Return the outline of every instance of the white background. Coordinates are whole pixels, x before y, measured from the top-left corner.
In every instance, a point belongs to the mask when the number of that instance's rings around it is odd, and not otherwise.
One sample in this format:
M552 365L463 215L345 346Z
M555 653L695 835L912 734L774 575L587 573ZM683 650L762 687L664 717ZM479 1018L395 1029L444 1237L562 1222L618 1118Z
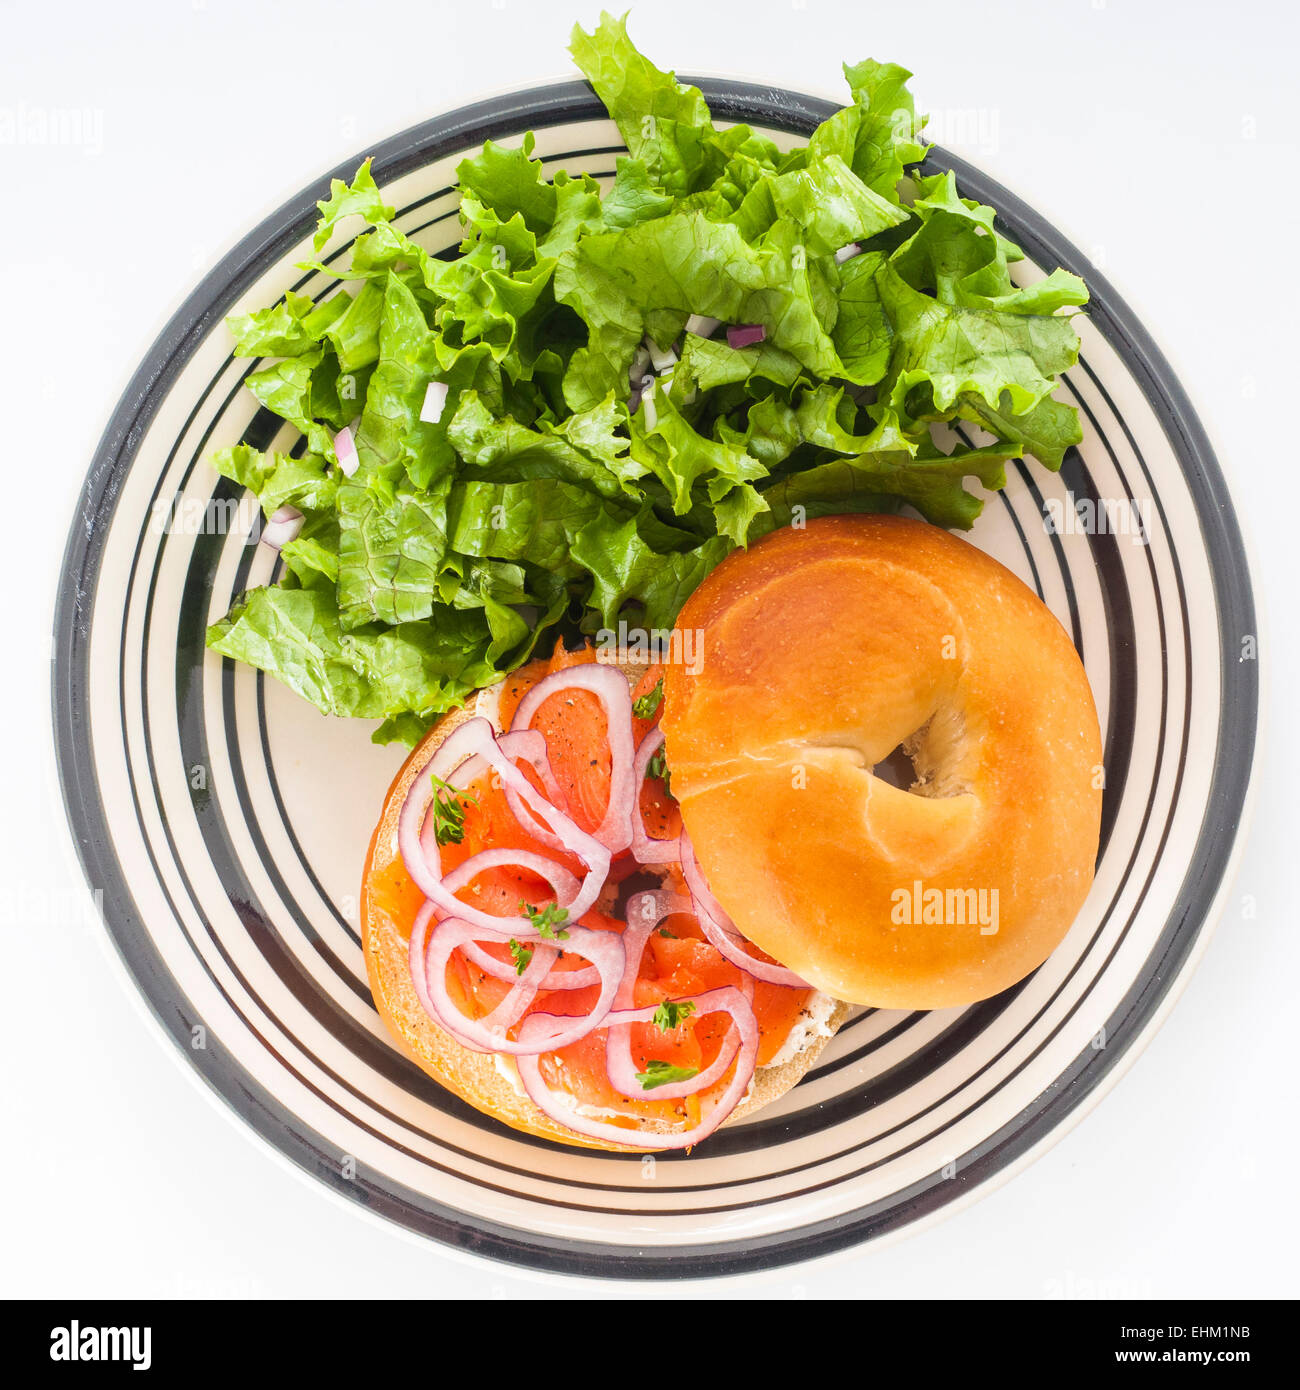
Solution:
M88 919L55 784L48 718L50 625L61 550L90 455L122 387L165 318L222 250L293 191L386 136L476 95L566 74L569 24L596 16L588 0L369 0L331 4L210 0L32 5L0 0L0 120L41 109L86 110L82 144L0 143L1 395L4 597L0 620L3 806L0 1052L4 1064L0 1294L21 1295L531 1296L537 1279L455 1256L369 1220L267 1156L163 1047L111 967L102 930ZM1295 444L1298 212L1294 4L1063 0L1041 3L642 0L632 33L661 64L838 95L839 61L870 55L914 68L919 108L934 113L934 135L1026 198L1102 265L1169 354L1215 440L1253 546L1268 701L1253 828L1226 913L1198 972L1154 1044L1094 1113L1033 1167L975 1206L914 1237L819 1264L690 1289L581 1284L588 1295L1035 1297L1297 1295L1297 964L1294 562L1300 473Z

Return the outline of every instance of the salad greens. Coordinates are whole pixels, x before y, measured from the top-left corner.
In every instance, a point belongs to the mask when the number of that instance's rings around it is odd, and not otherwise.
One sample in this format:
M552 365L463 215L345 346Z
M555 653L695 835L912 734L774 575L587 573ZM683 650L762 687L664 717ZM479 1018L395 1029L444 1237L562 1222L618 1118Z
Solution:
M1062 270L1019 288L1007 270L1022 254L995 229L993 210L961 197L951 174L918 171L927 150L902 68L869 60L844 69L853 100L790 152L745 126L715 127L703 96L638 54L621 22L605 15L592 35L576 29L571 50L628 144L612 181L542 169L530 135L515 149L490 143L458 166L464 239L457 253L435 256L399 228L366 163L321 204L315 254L336 241L347 251L305 265L341 282L318 301L299 294L229 321L238 354L259 360L246 384L263 406L303 436L288 455L241 445L215 455L217 470L256 495L267 518L286 506L303 514L279 583L245 593L207 635L211 648L276 676L327 713L382 719L375 740L414 743L438 715L529 658L540 638L629 624L668 628L686 597L729 550L811 516L912 507L939 526L969 528L983 505L964 480L1000 489L1006 460L1031 452L1051 469L1080 437L1075 412L1050 398L1058 375L1077 359L1078 340L1065 309L1087 302L1083 282ZM761 325L762 342L730 347L724 326ZM351 424L356 449L340 463L334 439ZM367 230L344 244L356 217Z

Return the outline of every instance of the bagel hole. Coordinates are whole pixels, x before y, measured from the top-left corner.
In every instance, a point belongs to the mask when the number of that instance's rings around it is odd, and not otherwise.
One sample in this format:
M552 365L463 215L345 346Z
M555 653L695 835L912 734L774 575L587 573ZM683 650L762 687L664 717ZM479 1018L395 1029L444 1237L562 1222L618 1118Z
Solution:
M917 780L916 768L912 758L906 750L907 746L912 740L899 745L883 760L875 765L871 772L874 777L898 789L911 792Z

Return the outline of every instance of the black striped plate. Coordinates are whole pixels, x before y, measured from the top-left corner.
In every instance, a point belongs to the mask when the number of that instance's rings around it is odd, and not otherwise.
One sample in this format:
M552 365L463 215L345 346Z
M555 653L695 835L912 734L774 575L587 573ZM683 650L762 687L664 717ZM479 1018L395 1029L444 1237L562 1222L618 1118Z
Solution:
M64 795L86 870L122 959L165 1030L236 1113L305 1170L375 1213L464 1249L546 1269L612 1276L684 1276L741 1271L815 1256L915 1223L1009 1175L1082 1114L1152 1034L1202 950L1234 854L1254 758L1257 705L1254 612L1245 557L1224 482L1193 411L1158 350L1099 274L1031 210L974 170L935 153L934 167L955 166L966 193L996 206L1034 275L1059 264L1084 275L1094 293L1080 360L1062 394L1080 408L1086 436L1059 475L1019 466L972 535L1032 585L1065 623L1088 666L1105 731L1108 778L1100 864L1093 893L1067 941L1028 982L977 1007L924 1014L865 1012L839 1034L816 1071L778 1105L716 1137L694 1157L629 1158L560 1148L499 1127L439 1088L394 1051L369 999L357 927L358 874L373 820L401 753L372 746L368 727L325 719L274 683L206 654L202 634L240 589L272 578L272 552L246 542L248 517L205 460L223 444L289 442L243 390L222 316L269 302L290 287L318 296L330 282L298 271L324 182L296 196L218 264L167 326L129 386L93 462L68 545L55 637L54 712ZM376 150L375 171L406 228L436 251L458 239L452 169L463 150L533 128L548 164L611 175L619 138L585 85L571 82L473 106L401 134ZM739 84L702 81L716 113L791 139L805 134L833 108L812 98ZM1106 528L1078 524L1078 503L1110 519Z

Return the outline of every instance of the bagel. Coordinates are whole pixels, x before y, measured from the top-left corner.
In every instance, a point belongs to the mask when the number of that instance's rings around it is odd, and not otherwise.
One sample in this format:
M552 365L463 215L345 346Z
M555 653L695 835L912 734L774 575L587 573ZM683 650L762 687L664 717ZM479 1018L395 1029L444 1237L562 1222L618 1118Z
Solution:
M408 791L439 745L467 719L483 715L500 731L498 707L503 682L482 690L462 708L442 717L411 755L390 787L366 857L360 905L363 953L374 1002L382 1020L403 1053L432 1078L478 1110L515 1129L542 1138L588 1148L637 1152L636 1129L629 1129L629 1144L613 1144L585 1137L555 1122L527 1098L511 1059L466 1048L423 1009L410 974L408 946L416 899L403 912L384 902L374 886L402 868L398 843L398 819ZM807 1073L832 1035L853 1012L847 1004L814 994L809 998L784 1047L771 1065L757 1067L749 1092L724 1123L731 1124L750 1115L783 1095ZM620 653L617 664L633 686L645 672L648 662Z
M1008 989L1038 967L1063 939L1089 892L1100 837L1102 744L1093 694L1072 642L1050 610L1010 571L972 545L932 525L893 516L829 517L777 532L724 560L684 605L677 626L693 639L696 662L667 668L663 721L673 791L710 889L746 938L836 999L884 1008L922 1010L969 1004ZM898 789L872 771L901 746L915 768L911 789Z

